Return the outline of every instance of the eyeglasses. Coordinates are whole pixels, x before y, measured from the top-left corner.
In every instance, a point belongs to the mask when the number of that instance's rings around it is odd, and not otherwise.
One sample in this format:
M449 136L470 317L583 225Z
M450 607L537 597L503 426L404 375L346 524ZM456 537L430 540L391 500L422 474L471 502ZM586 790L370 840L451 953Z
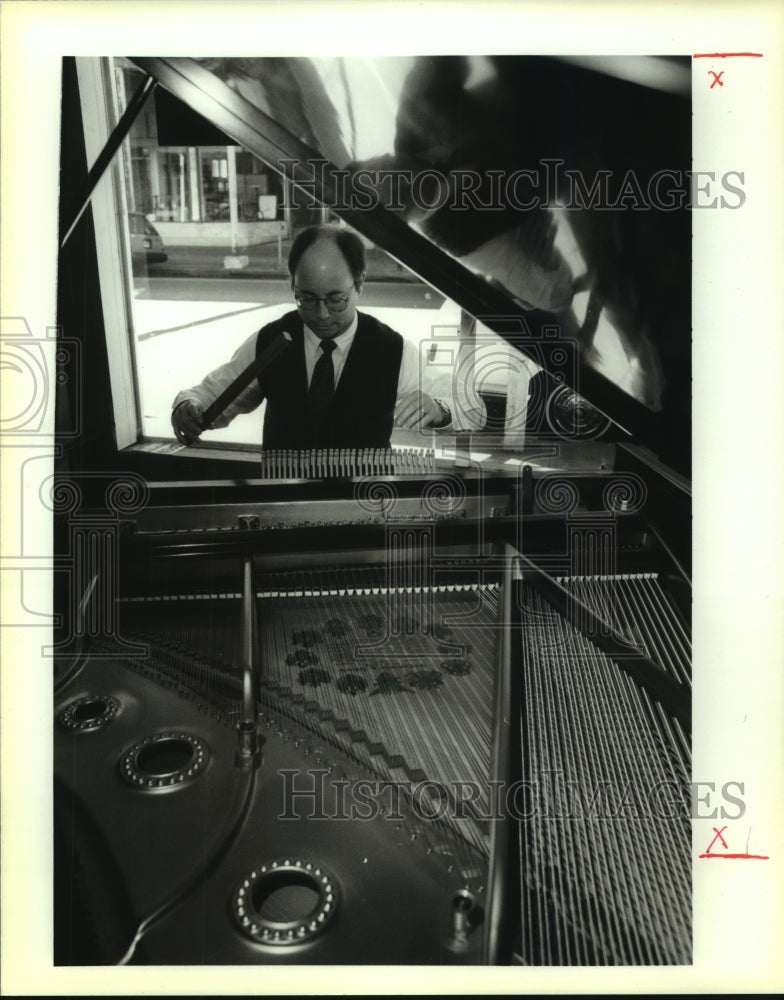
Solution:
M346 309L349 299L348 294L336 293L332 293L323 298L307 293L297 293L295 290L295 301L298 307L306 311L312 311L318 308L320 303L324 302L329 312L336 313L340 313Z

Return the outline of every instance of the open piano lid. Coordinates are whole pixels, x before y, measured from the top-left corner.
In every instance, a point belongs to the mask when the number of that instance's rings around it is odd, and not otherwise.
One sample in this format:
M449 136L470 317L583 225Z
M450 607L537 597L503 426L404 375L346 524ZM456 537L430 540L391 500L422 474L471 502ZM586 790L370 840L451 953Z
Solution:
M139 68L232 140L252 151L299 189L299 205L321 204L532 359L553 378L568 385L616 425L610 431L623 441L629 434L683 474L690 471L691 329L691 237L688 190L691 159L690 71L688 61L648 57L569 60L565 58L440 56L369 59L317 58L132 58Z

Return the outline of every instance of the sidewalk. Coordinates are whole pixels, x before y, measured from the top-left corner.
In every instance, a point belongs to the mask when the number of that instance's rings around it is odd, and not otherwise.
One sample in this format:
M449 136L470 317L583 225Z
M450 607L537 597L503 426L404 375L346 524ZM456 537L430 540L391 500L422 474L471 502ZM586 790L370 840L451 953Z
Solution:
M231 247L191 246L164 246L168 259L163 263L149 265L149 276L154 277L221 277L258 279L263 278L288 278L287 259L292 240L281 240L280 255L277 241L253 246L238 250L237 256L248 256L248 265L240 270L224 267L224 258L231 255ZM420 282L417 278L382 251L376 248L367 251L368 281Z

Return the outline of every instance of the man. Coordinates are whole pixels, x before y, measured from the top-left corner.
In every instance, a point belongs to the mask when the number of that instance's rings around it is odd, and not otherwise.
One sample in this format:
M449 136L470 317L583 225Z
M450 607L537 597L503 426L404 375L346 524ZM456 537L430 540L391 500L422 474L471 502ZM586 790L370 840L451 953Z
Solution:
M438 395L420 374L419 350L394 330L356 309L366 275L364 244L355 234L335 226L313 226L299 233L291 248L288 264L297 310L267 325L241 345L229 362L209 374L200 385L177 394L171 422L178 440L190 446L204 430L204 411L255 359L278 353L210 425L214 428L226 426L237 414L250 412L267 399L262 442L266 449L351 448L389 448L393 423L402 429L451 428L454 401L448 384ZM485 421L482 404L471 408L460 402L461 429L476 429Z

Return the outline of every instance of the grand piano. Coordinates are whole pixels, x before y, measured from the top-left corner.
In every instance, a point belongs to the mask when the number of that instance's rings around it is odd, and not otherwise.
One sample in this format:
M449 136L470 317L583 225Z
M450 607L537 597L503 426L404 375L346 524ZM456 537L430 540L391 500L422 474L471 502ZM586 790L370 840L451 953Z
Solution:
M53 491L56 551L70 570L55 580L60 619L54 671L55 960L60 964L366 964L677 965L691 962L690 753L689 214L687 208L632 210L629 175L650 193L650 176L689 168L689 71L676 60L651 60L638 80L619 73L612 59L585 66L568 60L424 58L376 71L393 97L394 144L384 156L361 157L345 138L345 117L322 67L307 59L200 60L139 57L128 61L137 87L91 170L78 154L80 121L73 66L64 67L64 181L59 303L63 328L108 371L95 330L103 324L90 196L153 93L197 114L461 308L460 351L489 336L533 364L501 393L484 391L488 422L482 432L397 436L388 452L261 453L247 468L141 447L121 450L97 421L67 440ZM360 208L344 197L346 180L402 171L444 177L453 195L466 172L485 179L556 162L566 171L534 208L508 198L497 212L427 202L407 188L392 208L379 196ZM574 179L602 169L611 177L613 207L575 203ZM98 384L83 403L87 416L107 413L111 393ZM93 298L76 306L72 278L81 272ZM487 123L490 108L510 126L502 138ZM72 381L63 380L58 412L68 415Z

